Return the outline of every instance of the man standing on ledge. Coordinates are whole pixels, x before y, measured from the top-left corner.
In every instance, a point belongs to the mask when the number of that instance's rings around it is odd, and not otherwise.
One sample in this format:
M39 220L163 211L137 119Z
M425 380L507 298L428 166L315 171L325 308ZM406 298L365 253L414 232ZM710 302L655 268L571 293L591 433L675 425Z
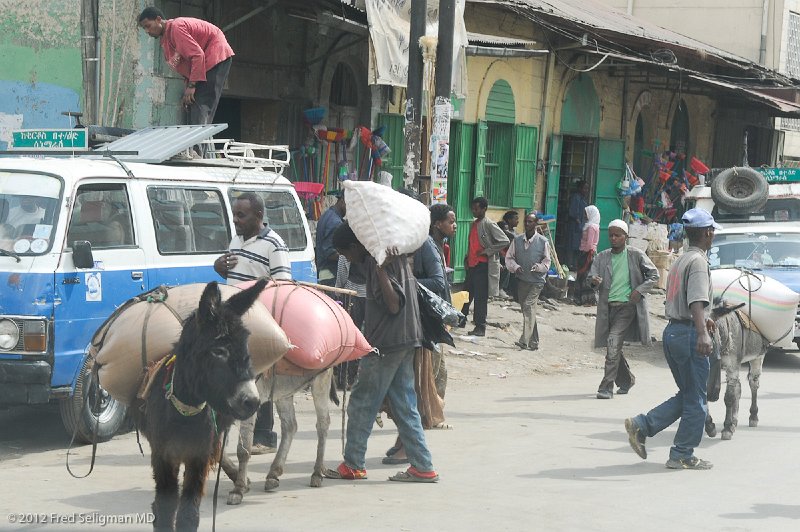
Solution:
M227 78L231 67L231 58L234 54L222 31L213 24L196 18L182 17L167 20L159 9L154 7L146 7L138 17L138 23L151 37L159 39L166 62L187 81L181 102L184 108L189 110L189 123L196 125L208 124L212 121Z
M701 441L707 412L707 382L709 374L709 356L712 351L712 338L716 325L710 318L712 288L707 253L711 246L716 229L721 229L709 212L695 207L687 211L682 218L690 248L671 265L667 279L665 313L669 322L663 333L663 346L666 359L679 390L676 394L647 413L626 419L624 423L631 447L641 458L646 459L645 438L654 436L680 419L666 467L672 469L709 470L712 464L695 456L694 451Z

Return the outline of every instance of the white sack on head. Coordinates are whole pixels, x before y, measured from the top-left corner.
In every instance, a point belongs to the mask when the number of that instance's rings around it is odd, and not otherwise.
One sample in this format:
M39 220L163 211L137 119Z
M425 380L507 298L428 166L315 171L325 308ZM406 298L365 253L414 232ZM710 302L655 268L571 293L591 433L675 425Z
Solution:
M356 237L381 266L385 260L387 247L396 247L401 254L411 254L421 247L428 237L430 224L430 214L428 208L420 202L384 186L368 181L356 181L348 180L343 182L347 211L346 218Z

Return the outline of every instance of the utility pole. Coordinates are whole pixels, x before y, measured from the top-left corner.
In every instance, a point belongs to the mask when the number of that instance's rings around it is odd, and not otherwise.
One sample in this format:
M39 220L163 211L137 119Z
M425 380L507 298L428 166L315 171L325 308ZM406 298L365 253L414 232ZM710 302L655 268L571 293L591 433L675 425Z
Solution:
M418 190L419 185L418 178L420 166L421 152L420 142L423 63L418 40L425 35L427 4L426 0L411 0L409 49L408 56L407 92L404 131L404 140L406 157L403 169L405 186L415 185Z
M426 196L430 198L431 203L447 202L447 187L451 109L450 101L452 81L452 65L455 17L455 0L439 0L439 21L435 79L435 96L433 112L434 116L432 126L430 147L432 151L430 155L431 194Z
M99 88L99 51L98 47L99 27L99 0L81 0L81 20L80 25L83 92L83 98L84 102L83 111L84 124L99 124L98 108Z

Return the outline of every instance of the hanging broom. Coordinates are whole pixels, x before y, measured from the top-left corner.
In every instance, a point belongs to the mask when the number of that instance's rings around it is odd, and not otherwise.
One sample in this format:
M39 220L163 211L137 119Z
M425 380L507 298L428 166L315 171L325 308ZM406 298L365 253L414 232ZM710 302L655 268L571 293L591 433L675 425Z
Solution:
M423 95L424 109L423 113L426 117L427 134L429 138L432 133L432 126L433 104L435 93L435 78L436 56L438 41L437 37L433 36L424 36L419 39L419 44L423 59Z

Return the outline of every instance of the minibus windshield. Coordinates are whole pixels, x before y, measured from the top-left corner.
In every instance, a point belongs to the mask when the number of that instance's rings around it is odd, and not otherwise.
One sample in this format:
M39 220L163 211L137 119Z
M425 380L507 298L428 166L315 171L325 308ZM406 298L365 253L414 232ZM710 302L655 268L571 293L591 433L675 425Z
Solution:
M63 186L62 181L54 176L24 172L4 171L0 170L0 250L7 251L2 256L40 255L49 251L52 247L59 210L58 206Z

